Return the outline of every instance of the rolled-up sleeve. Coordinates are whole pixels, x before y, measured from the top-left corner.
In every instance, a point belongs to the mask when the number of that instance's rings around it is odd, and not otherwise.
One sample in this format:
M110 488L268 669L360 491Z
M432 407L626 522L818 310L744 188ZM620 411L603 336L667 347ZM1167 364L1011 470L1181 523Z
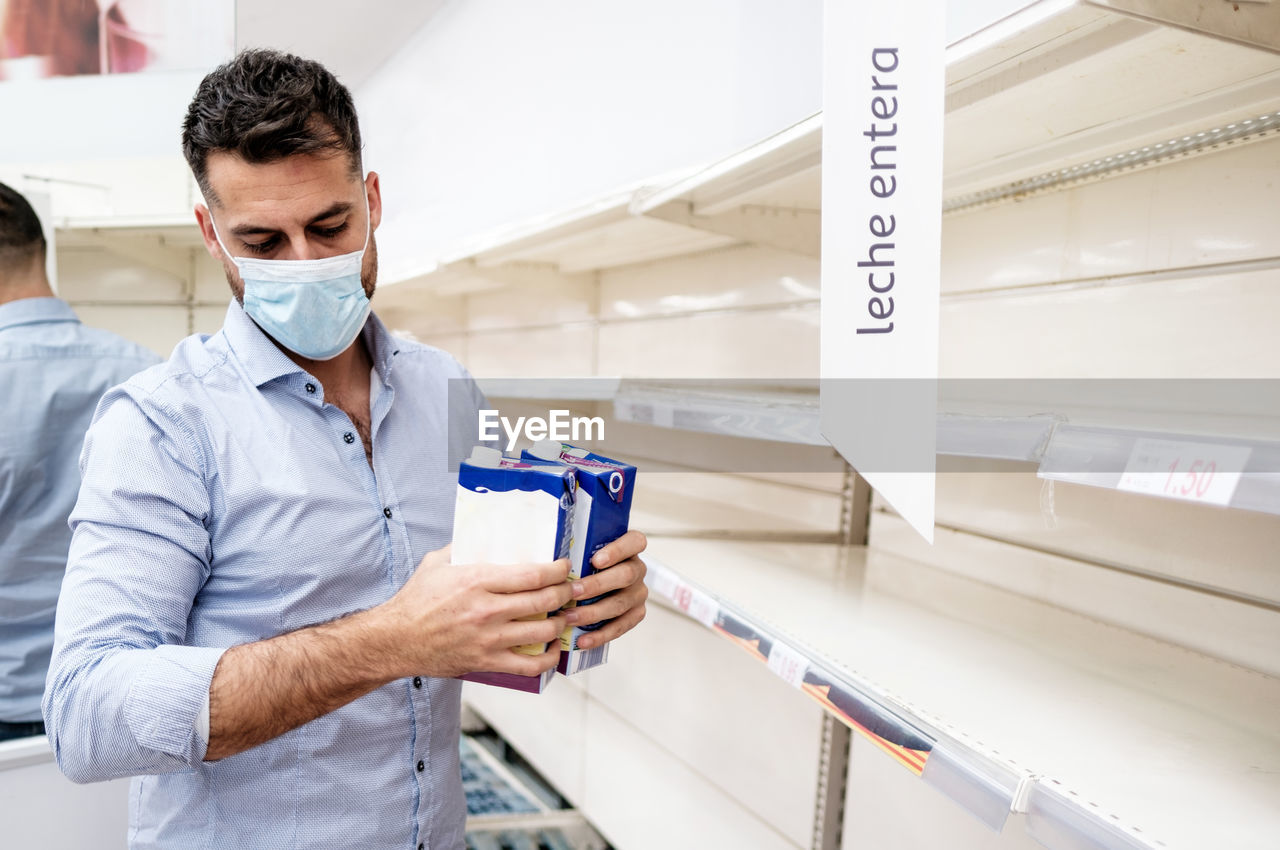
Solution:
M56 618L54 649L42 705L46 726L60 768L72 781L89 782L130 775L163 773L194 766L203 759L206 745L195 729L217 664L225 648L185 646L187 625L193 601L209 574L212 554L207 526L211 509L202 454L192 432L171 412L127 384L106 394L89 429L81 459L82 483L78 501L70 519L73 535Z

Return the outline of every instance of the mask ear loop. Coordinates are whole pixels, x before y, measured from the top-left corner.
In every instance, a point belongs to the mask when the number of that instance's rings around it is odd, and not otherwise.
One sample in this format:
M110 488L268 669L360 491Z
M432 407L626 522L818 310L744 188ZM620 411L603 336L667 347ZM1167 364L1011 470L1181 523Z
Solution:
M238 267L236 260L238 259L231 254L221 239L215 220L212 214L212 207L206 197L202 198L205 202L206 210L208 211L210 223L215 233L215 238L225 257Z
M362 259L364 253L367 251L371 237L372 231L372 213L369 204L369 200L367 182L367 175L362 181L366 211L366 239L361 251Z

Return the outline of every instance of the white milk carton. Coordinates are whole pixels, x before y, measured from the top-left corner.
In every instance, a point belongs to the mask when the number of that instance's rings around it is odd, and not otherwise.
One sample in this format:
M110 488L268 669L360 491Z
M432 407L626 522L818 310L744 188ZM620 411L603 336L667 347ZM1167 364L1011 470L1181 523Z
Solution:
M570 576L574 579L588 576L596 571L589 561L597 551L627 532L636 475L636 467L554 440L543 440L524 452L522 457L531 461L557 461L573 468L577 478L577 493L574 509ZM603 622L586 626L567 626L561 638L561 653L557 669L563 674L569 675L606 663L608 656L608 644L586 649L578 649L578 637L601 627ZM568 605L589 604L598 600L589 599Z
M574 472L562 464L504 458L496 448L476 447L470 459L459 465L451 561L456 564L501 564L544 563L570 556L574 509L577 486ZM554 674L554 669L534 678L503 673L479 672L459 677L465 680L531 692L541 692ZM537 656L547 649L543 644L520 646L514 651ZM546 619L546 613L525 619Z

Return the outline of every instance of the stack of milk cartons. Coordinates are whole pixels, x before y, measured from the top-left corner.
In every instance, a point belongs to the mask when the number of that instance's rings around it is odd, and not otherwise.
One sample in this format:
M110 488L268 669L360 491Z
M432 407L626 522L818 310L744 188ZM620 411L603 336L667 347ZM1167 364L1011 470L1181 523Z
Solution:
M497 449L480 446L459 467L451 559L454 564L514 564L545 563L570 556L577 483L575 473L563 464L505 458ZM539 676L521 676L507 673L479 672L459 677L466 680L536 693L541 692L554 674L554 668ZM514 650L528 655L541 655L547 648L545 644L519 646ZM523 619L546 619L547 613Z
M636 467L554 440L543 440L523 452L522 457L531 462L558 462L572 468L577 477L577 492L574 506L570 577L575 580L596 573L590 558L600 549L627 532L636 474ZM602 627L603 622L584 626L567 626L561 638L561 653L557 669L561 674L570 675L606 663L608 656L608 644L586 649L578 649L578 637ZM569 607L579 604L588 605L598 600L594 598L569 603Z

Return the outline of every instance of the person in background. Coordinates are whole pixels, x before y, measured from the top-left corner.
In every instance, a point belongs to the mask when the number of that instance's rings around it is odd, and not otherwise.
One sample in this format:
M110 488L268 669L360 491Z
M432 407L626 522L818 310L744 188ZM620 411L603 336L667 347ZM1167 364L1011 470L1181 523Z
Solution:
M131 847L461 849L466 812L459 761L460 674L484 671L536 675L555 667L564 625L608 622L590 636L589 647L613 640L639 623L645 612L643 533L631 531L595 554L596 574L569 583L567 560L514 567L452 563L449 554L458 461L476 441L483 396L457 360L437 348L393 337L369 307L376 281L381 189L378 174L363 172L359 126L350 92L319 63L265 50L247 51L205 77L190 104L183 128L184 152L206 201L194 209L207 249L223 266L233 296L220 332L181 341L168 362L137 376L105 397L86 438L84 472L43 709L60 769L76 782L133 776ZM604 594L604 599L543 620L520 619ZM516 645L552 642L540 657L516 654Z
M78 463L85 433L97 403L106 390L159 361L155 354L108 331L83 326L67 303L55 298L45 271L47 246L39 221L26 197L0 182L0 393L5 417L0 422L0 740L44 734L40 704L53 642L55 608L71 537L67 522L80 486Z

